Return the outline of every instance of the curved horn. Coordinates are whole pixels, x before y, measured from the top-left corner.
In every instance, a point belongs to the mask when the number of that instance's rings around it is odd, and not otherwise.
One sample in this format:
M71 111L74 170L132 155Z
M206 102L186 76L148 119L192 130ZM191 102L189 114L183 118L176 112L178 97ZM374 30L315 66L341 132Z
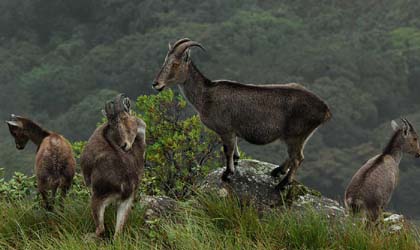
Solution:
M129 112L130 108L130 101L126 94L122 93L121 93L117 95L114 100L114 111L115 113L119 113L125 111L125 112Z
M129 98L127 97L125 97L122 101L123 107L125 112L129 112L131 107L131 102Z
M191 41L191 39L187 38L184 38L180 39L173 44L170 48L170 53L173 53L174 49L181 44L185 42Z
M204 52L205 50L205 49L200 43L193 41L187 41L189 42L185 42L177 46L174 50L175 56L177 57L181 57L188 48L195 46L201 48Z
M411 130L412 130L413 132L414 128L410 122L407 120L409 119L403 118L402 119L404 122L410 129Z

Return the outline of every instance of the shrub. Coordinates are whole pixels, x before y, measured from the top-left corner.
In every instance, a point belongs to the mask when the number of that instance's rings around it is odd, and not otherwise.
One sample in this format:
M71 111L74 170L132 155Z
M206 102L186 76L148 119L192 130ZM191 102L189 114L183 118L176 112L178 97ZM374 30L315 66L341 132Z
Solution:
M222 160L221 143L217 135L205 127L201 122L198 115L188 116L186 107L187 103L181 96L175 94L170 90L166 90L157 95L147 96L146 95L138 97L136 105L139 112L138 116L146 122L147 126L147 131L146 135L147 141L147 156L143 190L149 194L163 194L178 198L183 198L189 195L191 190L195 184L211 170L222 165Z

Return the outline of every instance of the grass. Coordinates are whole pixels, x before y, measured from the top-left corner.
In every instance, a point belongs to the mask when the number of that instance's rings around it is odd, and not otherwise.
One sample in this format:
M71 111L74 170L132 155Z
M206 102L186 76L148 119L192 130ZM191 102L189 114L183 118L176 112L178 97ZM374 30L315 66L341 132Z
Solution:
M277 210L261 214L250 205L242 205L234 198L222 199L218 197L203 195L186 202L182 202L176 212L169 217L161 218L151 222L144 222L144 210L137 202L132 212L125 231L116 241L112 240L113 228L115 220L115 208L111 208L106 215L106 221L109 239L98 240L90 235L95 230L91 216L87 198L73 199L66 200L64 210L51 213L42 210L33 202L28 200L14 203L0 201L1 222L0 227L0 249L126 249L267 249L381 249L419 249L419 235L415 227L407 225L401 232L392 234L384 230L368 229L358 221L351 218L341 221L330 219L309 208L305 211Z

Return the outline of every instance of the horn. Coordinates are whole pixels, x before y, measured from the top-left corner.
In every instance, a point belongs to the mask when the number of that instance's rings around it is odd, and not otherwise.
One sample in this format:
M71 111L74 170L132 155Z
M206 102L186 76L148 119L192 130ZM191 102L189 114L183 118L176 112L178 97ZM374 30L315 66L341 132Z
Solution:
M128 112L130 111L131 103L130 99L129 98L126 94L122 93L116 96L114 100L114 111L115 113L124 112L122 111Z
M193 41L189 41L181 44L174 49L175 56L177 57L181 57L188 48L195 46L201 48L204 52L205 50L205 49L200 43Z
M191 41L191 39L187 38L183 38L177 41L172 45L170 49L170 53L173 53L176 47L182 43L189 41Z
M131 102L129 98L127 97L126 96L123 100L123 107L125 112L129 112L131 107Z
M414 131L414 128L410 121L408 119L404 118L404 120L407 125L410 129L412 131Z

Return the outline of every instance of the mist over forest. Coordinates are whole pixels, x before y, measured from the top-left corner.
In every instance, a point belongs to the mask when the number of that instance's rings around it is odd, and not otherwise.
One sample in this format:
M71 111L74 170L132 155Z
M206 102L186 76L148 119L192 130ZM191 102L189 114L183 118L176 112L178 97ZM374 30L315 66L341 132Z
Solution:
M87 140L102 118L101 111L105 102L119 92L127 93L134 101L139 95L155 95L151 84L165 58L169 42L188 37L203 44L207 51L192 50L192 58L198 68L210 79L228 79L254 84L298 82L317 94L329 104L334 118L324 125L309 141L305 151L305 160L298 172L298 180L332 198L342 200L344 190L351 177L364 162L381 151L392 135L391 120L406 117L420 132L420 2L401 0L308 1L300 0L210 0L206 1L140 0L0 0L0 120L7 120L11 113L31 118L51 130L59 132L73 142ZM420 160L406 154L400 165L400 181L389 208L412 218L420 218ZM32 146L22 151L17 150L4 122L0 129L0 167L5 168L7 178L17 171L32 173L36 148ZM263 146L254 146L242 141L239 147L250 157L279 164L286 158L286 149L281 142Z

